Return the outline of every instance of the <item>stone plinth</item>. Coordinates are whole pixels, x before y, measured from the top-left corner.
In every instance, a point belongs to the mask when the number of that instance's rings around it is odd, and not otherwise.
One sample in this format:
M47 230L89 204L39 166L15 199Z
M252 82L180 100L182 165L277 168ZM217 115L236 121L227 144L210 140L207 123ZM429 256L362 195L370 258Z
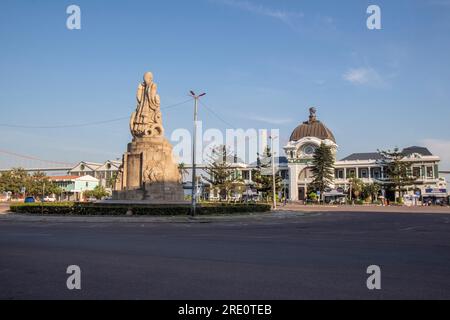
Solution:
M128 144L127 152L123 156L123 163L122 168L116 183L116 189L113 193L113 200L145 200L151 202L179 202L184 200L184 194L177 164L173 161L172 146L164 137L145 137L135 137L132 142Z

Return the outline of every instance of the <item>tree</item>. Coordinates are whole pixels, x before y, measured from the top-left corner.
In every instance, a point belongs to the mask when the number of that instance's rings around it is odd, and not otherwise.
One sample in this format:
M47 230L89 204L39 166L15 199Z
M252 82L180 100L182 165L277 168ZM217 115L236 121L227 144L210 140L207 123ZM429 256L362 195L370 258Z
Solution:
M178 164L178 169L180 176L182 182L184 177L184 176L188 174L188 169L187 171L186 166L184 162Z
M113 172L111 176L106 180L106 184L107 188L111 188L111 189L115 188L116 180L117 182L118 172Z
M61 193L61 189L53 182L49 178L45 173L38 171L32 174L27 176L25 185L27 194L37 197L45 197L46 195L59 194Z
M270 147L267 145L262 155L258 154L258 166L257 170L252 171L252 179L255 183L255 187L258 191L262 193L268 202L269 201L269 197L273 192L273 184L272 161L272 153ZM275 177L275 181L276 193L281 190L281 186L282 178L276 174Z
M378 151L383 157L382 162L386 168L387 173L389 181L389 187L395 192L395 196L396 203L399 196L402 200L402 196L405 186L411 185L415 182L416 178L411 175L411 162L406 160L405 161L405 156L397 147L392 151L389 150L385 151Z
M109 195L109 194L103 186L99 185L98 185L93 189L95 190L89 190L84 192L84 196L87 198L91 198L91 197L95 198L99 200Z
M48 178L46 177L45 173L41 172L37 171L39 172L35 172L30 176L28 176L28 181L26 184L26 191L28 195L43 197L44 197L45 189L50 186L50 182Z
M315 151L313 156L311 169L313 180L311 184L312 188L319 191L323 194L325 190L332 184L334 177L334 156L331 147L322 143Z
M375 183L365 183L367 184L363 184L362 190L362 194L364 198L364 199L372 201L376 200L381 189L380 185Z
M226 161L230 158L230 153L226 146L222 145L223 146L218 146L212 149L212 152L209 158L208 164L204 170L208 175L202 175L203 179L210 183L213 188L219 188L220 200L223 198L228 198L230 192L235 179L233 175L234 170L231 168L231 164Z
M48 178L45 173L38 171L30 175L23 169L19 168L15 168L10 171L5 172L1 174L0 179L0 191L9 191L16 196L20 194L24 187L27 195L40 197L51 194L61 194L61 189L57 185Z
M0 177L0 187L3 192L8 191L14 195L18 195L23 187L27 188L28 178L28 174L24 169L20 168L15 168L11 170L2 173Z
M352 200L354 195L357 200L361 194L363 190L363 186L364 184L362 180L356 177L354 176L356 175L351 175L349 179L350 187L349 192L350 200Z

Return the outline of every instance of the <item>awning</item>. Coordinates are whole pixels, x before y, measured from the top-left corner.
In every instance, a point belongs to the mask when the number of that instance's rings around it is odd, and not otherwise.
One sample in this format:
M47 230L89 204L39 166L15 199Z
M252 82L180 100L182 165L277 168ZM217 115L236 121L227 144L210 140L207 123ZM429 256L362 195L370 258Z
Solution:
M323 196L324 195L326 197L345 197L346 195L341 192L338 192L337 190L333 190L329 192L324 192Z
M448 197L448 194L446 193L426 193L421 195L423 196L421 197L437 197L444 198Z

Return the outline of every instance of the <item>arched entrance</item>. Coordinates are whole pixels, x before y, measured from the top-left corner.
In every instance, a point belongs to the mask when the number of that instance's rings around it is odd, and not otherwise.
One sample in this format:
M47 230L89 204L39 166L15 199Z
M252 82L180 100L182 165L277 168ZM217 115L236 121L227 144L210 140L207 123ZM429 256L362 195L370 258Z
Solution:
M307 199L308 189L308 185L311 181L312 175L311 169L310 167L306 167L299 173L298 178L298 197L299 201L304 201Z

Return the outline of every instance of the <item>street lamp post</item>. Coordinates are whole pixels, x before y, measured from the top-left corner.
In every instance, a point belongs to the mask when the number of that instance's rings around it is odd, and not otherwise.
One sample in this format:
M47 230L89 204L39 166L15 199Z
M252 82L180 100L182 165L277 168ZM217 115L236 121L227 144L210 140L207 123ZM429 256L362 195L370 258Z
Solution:
M194 120L193 133L192 164L192 183L191 204L192 206L191 211L191 215L195 217L196 211L196 201L197 191L196 168L196 147L197 125L198 102L199 98L207 94L203 93L199 95L197 95L192 91L190 91L190 95L194 98Z
M273 208L274 210L277 208L276 197L276 190L275 171L275 152L273 146L273 140L277 138L277 137L272 136L268 137L271 139L271 144L272 162L272 178L273 204Z

